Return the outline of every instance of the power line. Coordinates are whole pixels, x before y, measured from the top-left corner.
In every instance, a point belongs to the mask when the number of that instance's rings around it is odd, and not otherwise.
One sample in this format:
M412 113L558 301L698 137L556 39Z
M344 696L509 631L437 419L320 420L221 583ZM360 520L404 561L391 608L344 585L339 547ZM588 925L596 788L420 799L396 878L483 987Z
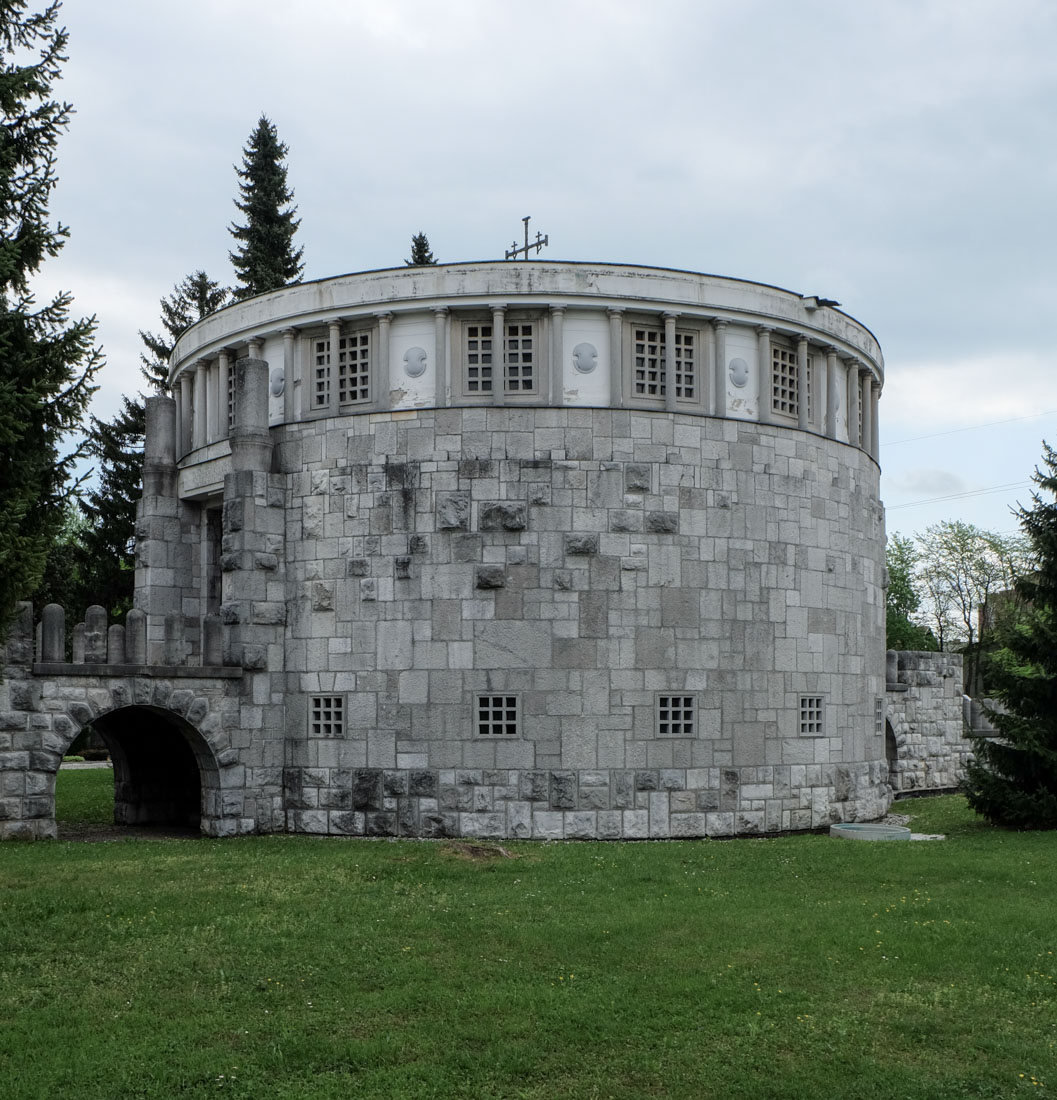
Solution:
M895 505L886 506L886 511L892 511L903 508L943 502L951 500L987 495L992 493L1003 492L1019 488L1027 488L1031 486L1032 482L1017 482L979 490L969 491Z
M1045 416L1057 415L1057 410L1037 413L1019 417L982 423L930 434L883 442L881 447L892 446L904 443L941 437L962 432L977 430L983 428L1034 419Z

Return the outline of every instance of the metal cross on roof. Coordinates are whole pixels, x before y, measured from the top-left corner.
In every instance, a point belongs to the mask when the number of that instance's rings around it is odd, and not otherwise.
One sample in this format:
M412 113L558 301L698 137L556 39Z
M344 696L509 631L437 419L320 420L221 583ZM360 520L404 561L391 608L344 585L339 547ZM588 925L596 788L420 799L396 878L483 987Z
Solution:
M505 252L505 259L516 259L519 253L524 253L523 259L527 259L531 248L536 248L537 256L543 246L548 245L548 237L537 232L535 241L530 242L528 224L531 216L527 216L522 219L524 224L525 242L523 246L518 246L516 240L512 243L512 247Z

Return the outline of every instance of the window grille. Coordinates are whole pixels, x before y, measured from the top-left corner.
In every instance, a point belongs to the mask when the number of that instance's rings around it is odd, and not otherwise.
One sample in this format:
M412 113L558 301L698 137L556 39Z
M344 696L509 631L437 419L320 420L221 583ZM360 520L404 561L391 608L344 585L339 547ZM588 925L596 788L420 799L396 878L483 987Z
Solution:
M691 695L660 695L657 699L657 737L695 737L695 697Z
M822 736L824 732L824 697L818 696L801 696L799 703L799 732L801 736Z
M882 697L875 698L874 729L875 734L880 735L885 732L886 708L886 700Z
M472 324L465 327L465 344L466 380L467 392L473 394L491 393L493 373L492 342L492 324Z
M338 396L339 404L348 404L368 401L370 397L369 371L370 347L370 333L365 331L339 338L338 363Z
M634 369L633 386L635 396L656 397L663 397L665 393L664 362L664 331L659 329L635 328L634 333Z
M518 323L506 325L506 390L512 393L535 391L535 358L534 325L530 323Z
M517 737L520 731L519 710L519 699L517 695L478 695L477 699L476 716L476 732L479 737Z
M227 379L226 408L227 427L229 435L234 427L235 419L236 381L234 366L228 368Z
M341 695L322 695L310 697L309 729L311 736L326 737L340 737L344 735L345 727L345 698Z
M695 338L693 334L676 332L675 337L675 392L677 398L694 399L696 391L695 350Z
M781 345L772 345L772 410L780 414L795 417L799 416L799 395L797 354L795 350Z
M314 340L314 366L312 404L313 409L327 409L330 404L330 366L331 360L329 339L323 338Z

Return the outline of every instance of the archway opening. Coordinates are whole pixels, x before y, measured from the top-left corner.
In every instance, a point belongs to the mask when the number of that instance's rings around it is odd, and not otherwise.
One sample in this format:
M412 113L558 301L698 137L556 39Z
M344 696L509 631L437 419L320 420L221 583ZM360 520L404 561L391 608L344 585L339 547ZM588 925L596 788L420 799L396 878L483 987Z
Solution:
M106 713L93 720L93 728L105 744L113 764L114 794L114 824L134 826L161 826L198 831L202 822L204 777L215 769L210 751L197 731L183 719L172 712L145 706L127 706Z

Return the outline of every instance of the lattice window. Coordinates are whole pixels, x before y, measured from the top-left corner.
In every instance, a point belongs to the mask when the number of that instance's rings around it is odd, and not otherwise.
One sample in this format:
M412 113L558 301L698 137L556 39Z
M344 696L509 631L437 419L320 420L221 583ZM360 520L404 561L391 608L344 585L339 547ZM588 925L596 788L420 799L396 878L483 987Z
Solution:
M235 418L236 380L234 366L229 366L227 377L226 411L228 434L234 428Z
M886 699L878 696L875 700L874 723L874 733L881 736L885 731L886 711Z
M506 325L506 392L516 393L533 392L536 387L535 326L530 323L511 323Z
M799 732L801 736L822 736L824 732L824 697L818 696L801 696L799 702Z
M493 380L492 324L470 324L465 327L466 388L468 393L473 394L492 393Z
M799 394L797 352L793 349L779 345L772 345L772 409L775 413L795 417L799 416Z
M695 338L692 333L675 332L675 392L677 398L694 399L696 395Z
M337 363L339 404L362 403L370 400L369 364L370 360L370 333L364 330L339 339Z
M479 737L517 737L520 732L519 699L518 695L477 695L475 731Z
M634 366L633 387L635 396L654 397L665 397L664 356L664 333L663 329L634 328Z
M657 699L657 712L656 731L658 737L695 737L695 695L659 695Z
M311 736L324 737L344 737L345 727L345 697L341 695L321 695L310 697L309 722L309 732Z
M326 409L330 407L331 384L331 366L330 343L328 338L322 338L313 340L314 371L313 376L312 409Z

